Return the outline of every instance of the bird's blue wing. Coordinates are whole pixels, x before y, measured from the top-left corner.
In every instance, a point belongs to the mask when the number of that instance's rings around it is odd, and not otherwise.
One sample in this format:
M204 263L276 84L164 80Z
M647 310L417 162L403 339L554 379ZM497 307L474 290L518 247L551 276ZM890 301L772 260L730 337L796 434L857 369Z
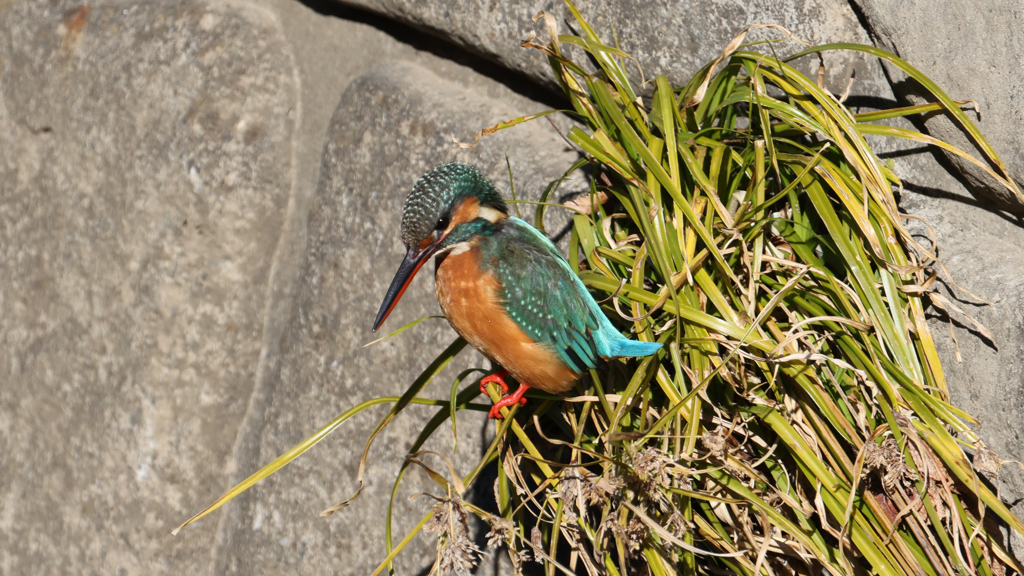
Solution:
M654 353L662 345L631 341L623 337L610 323L556 246L532 226L516 218L510 218L504 222L502 230L488 239L483 248L482 265L499 280L502 286L502 297L510 317L530 338L551 348L567 366L579 373L596 366L599 357L644 356Z

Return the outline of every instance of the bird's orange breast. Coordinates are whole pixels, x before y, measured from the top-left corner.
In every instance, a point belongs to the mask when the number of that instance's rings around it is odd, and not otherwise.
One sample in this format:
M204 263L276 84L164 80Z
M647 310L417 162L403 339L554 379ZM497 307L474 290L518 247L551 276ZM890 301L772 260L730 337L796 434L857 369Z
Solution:
M480 271L480 250L475 247L460 253L446 255L438 266L435 278L436 295L443 312L455 330L475 348L507 370L520 382L550 393L561 394L568 390L579 376L565 365L551 349L534 341L509 317L500 299L501 284L493 275Z

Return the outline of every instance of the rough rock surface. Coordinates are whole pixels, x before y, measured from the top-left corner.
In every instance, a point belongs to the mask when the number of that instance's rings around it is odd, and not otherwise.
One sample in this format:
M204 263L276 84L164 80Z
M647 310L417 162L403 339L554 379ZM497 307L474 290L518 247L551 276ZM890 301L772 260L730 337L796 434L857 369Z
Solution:
M617 44L641 64L647 80L662 72L677 82L685 81L701 67L716 58L732 39L749 24L772 24L784 27L803 40L816 44L828 42L851 42L870 43L870 38L861 27L851 6L840 0L814 0L798 3L776 0L757 0L750 2L691 2L683 0L663 0L639 2L632 0L580 0L575 3L582 14L609 45ZM410 0L336 0L344 4L357 6L431 31L494 59L504 66L527 75L537 82L553 86L553 79L546 58L538 58L534 50L523 50L514 39L525 39L534 31L541 40L548 41L543 22L533 23L529 18L543 10L558 17L561 33L568 33L565 22L576 22L561 0L527 0L515 2L498 2L479 0L459 0L441 3ZM858 57L828 55L826 59L830 87L842 92L853 70L857 72L856 93L885 97L890 92L877 64ZM753 30L747 39L782 36L778 31ZM789 41L778 48L782 55L800 50L800 44ZM806 61L816 69L817 60ZM636 69L632 64L628 68L631 73Z
M894 0L820 0L797 3L769 0L741 3L728 2L702 3L662 0L652 2L579 0L576 4L586 19L612 44L612 29L620 46L641 63L648 79L661 72L678 82L687 79L701 66L715 58L728 41L750 23L778 24L811 43L842 42L877 43L907 60L943 87L955 99L975 99L983 117L994 119L981 127L1018 182L1024 184L1024 135L1016 128L1024 123L1024 83L1015 66L1024 50L1024 10L1012 2L995 2L989 7L972 8L968 15L962 2L919 0L907 3ZM571 13L558 1L486 2L482 0L431 3L403 0L336 0L344 4L357 6L437 33L527 75L539 83L552 84L546 61L520 48L509 38L526 38L532 30L543 40L548 39L542 23L532 23L524 16L544 10L572 23ZM857 73L852 95L868 98L863 104L871 105L873 99L890 100L893 82L900 97L915 103L924 101L904 75L890 66L888 81L875 61L856 56L828 52L825 57L827 86L837 93L844 91L851 72ZM948 159L962 171L969 190L1008 210L1024 214L1024 202L972 165L950 154ZM929 133L967 149L971 148L957 126L942 116L932 116L926 123ZM781 54L792 53L801 47L791 42L777 48ZM754 30L748 40L778 33ZM818 63L813 58L802 61L808 72ZM866 17L867 30L860 24L858 12Z
M970 7L954 0L855 0L865 15L873 36L881 46L897 54L927 75L956 100L974 100L981 117L979 126L1020 186L1024 188L1024 133L1020 128L1024 123L1024 80L1019 73L1021 57L1024 52L1024 7L1018 2L994 2ZM953 155L947 155L948 160L964 173L964 181L970 190L1018 214L1024 214L1024 200L1011 194L981 170ZM929 133L969 151L973 149L959 127L944 116L932 116L925 123ZM917 104L924 101L915 82L907 82L903 73L888 65L889 73L899 96Z
M187 0L86 7L62 2L19 2L0 6L0 339L0 574L180 574L206 570L212 524L175 539L169 533L178 518L186 517L212 486L223 486L231 472L231 448L248 400L260 354L268 280L291 182L291 111L296 102L293 68L279 31L263 11L243 8L228 10Z
M974 198L958 177L942 168L942 155L900 140L872 138L871 143L880 156L890 163L904 186L899 203L900 211L915 216L904 223L923 246L930 246L934 237L939 257L950 273L940 275L939 291L959 309L946 314L932 305L926 312L932 336L941 360L952 403L980 421L978 436L1004 460L1024 462L1024 369L1019 354L1024 345L1024 231L1021 220L993 206L989 200ZM1014 464L1003 465L996 488L1018 517L1024 517L1024 471ZM1009 544L1017 559L1024 559L1024 541L1016 536ZM968 315L990 331L992 341L977 330ZM914 126L902 119L893 122L900 127L913 130ZM971 294L991 304L986 306Z
M1020 359L1024 333L1024 227L998 210L984 208L951 176L934 170L935 160L927 154L915 158L897 160L897 169L913 188L905 192L901 206L906 211L924 219L934 232L942 259L959 288L947 282L941 291L965 314L953 310L949 316L933 308L929 316L929 323L948 383L952 403L980 421L979 436L1001 459L1024 462L1024 366ZM1016 504L1012 509L1018 517L1024 517L1024 471L1012 463L1002 467L997 485L1003 501ZM982 336L964 314L980 322L991 332L994 342ZM1017 559L1024 558L1024 541L1016 536L1010 543ZM928 243L929 231L923 226L912 222L911 230L924 242ZM970 293L986 300L992 305L980 304Z
M508 197L506 151L513 169L518 192L536 198L547 182L560 175L575 156L547 124L530 123L485 139L476 147L465 151L451 145L451 134L522 114L504 104L478 96L411 64L387 64L354 81L343 96L330 125L319 184L310 217L308 249L302 271L296 308L283 343L279 377L273 384L265 414L259 460L269 461L344 410L377 396L400 395L430 361L456 337L444 320L429 320L390 340L363 349L374 336L368 330L404 251L398 232L402 205L415 180L434 165L458 159L478 165ZM394 476L415 437L416 423L425 422L436 409L413 406L381 434L370 454L366 486L360 499L325 521L315 513L351 495L357 488L356 477L362 446L387 405L355 417L316 448L316 456L298 460L283 473L257 487L228 539L215 573L272 574L292 571L297 563L313 573L369 573L386 554L380 534ZM381 332L392 331L421 316L439 314L430 273L424 268ZM434 503L424 498L409 502L409 494L438 490L420 471L413 469L397 499L396 536L400 538ZM490 428L483 413L460 419L458 453L454 459L468 467L480 454L483 438ZM399 563L407 571L428 566L432 560L430 537L421 537ZM445 399L459 370L450 367L428 386L425 396ZM451 455L451 431L446 424L430 447ZM457 365L488 367L485 360L467 350ZM432 464L442 471L444 465L439 459Z
M362 499L325 521L315 513L352 494L361 444L386 408L378 407L353 420L269 482L174 538L168 531L241 478L347 408L371 396L398 393L454 335L435 319L367 350L368 326L402 253L397 231L401 203L416 178L434 164L457 158L481 165L501 188L507 181L503 152L509 152L519 194L533 195L572 158L544 120L487 138L476 148L461 151L450 143L451 132L464 141L484 125L548 107L525 98L549 83L546 61L517 42L544 27L528 18L542 9L567 15L556 0L430 3L377 0L312 1L276 0L99 0L95 3L0 1L0 574L365 573L382 558L383 507L417 421L432 410L414 406L378 439ZM812 42L877 40L939 81L953 97L979 100L985 134L1021 178L1021 80L1005 71L1021 53L1020 11L1007 2L963 16L951 2L891 5L881 0L860 1L866 32L852 9L842 2L680 3L589 0L577 3L601 34L638 56L648 77L662 71L679 80L710 59L748 22L777 22ZM930 221L955 280L995 306L958 305L992 330L998 350L953 314L962 364L941 314L931 320L955 403L982 419L981 435L1002 458L1024 461L1020 351L1024 343L1024 230L1018 221L974 199L928 155L891 154L908 187L902 207ZM827 57L829 88L840 93L856 67L853 94L889 101L892 92L880 66ZM385 331L437 310L426 269L388 322ZM404 518L417 518L429 505L406 497L434 486L413 471L398 498ZM459 457L473 457L489 430L468 416L459 422ZM428 388L429 395L446 399L456 368L483 363L466 352ZM1024 497L1024 473L1009 464L1003 468L1002 496L1012 502ZM399 564L414 571L432 561L432 542L421 537ZM411 25L462 45L455 48L405 26ZM451 454L447 425L434 449ZM927 129L950 138L932 119ZM480 53L506 68L481 63Z

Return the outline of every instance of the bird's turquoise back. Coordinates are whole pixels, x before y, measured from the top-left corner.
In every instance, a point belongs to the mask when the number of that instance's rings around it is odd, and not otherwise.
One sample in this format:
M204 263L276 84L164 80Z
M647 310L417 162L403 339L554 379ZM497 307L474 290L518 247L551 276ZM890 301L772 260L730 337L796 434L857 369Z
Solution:
M556 246L537 230L522 220L513 217L503 221L496 233L480 238L482 271L492 273L501 283L506 309L514 322L533 340L551 347L568 367L577 372L596 367L598 358L649 356L661 348L662 344L634 341L622 336L606 317Z

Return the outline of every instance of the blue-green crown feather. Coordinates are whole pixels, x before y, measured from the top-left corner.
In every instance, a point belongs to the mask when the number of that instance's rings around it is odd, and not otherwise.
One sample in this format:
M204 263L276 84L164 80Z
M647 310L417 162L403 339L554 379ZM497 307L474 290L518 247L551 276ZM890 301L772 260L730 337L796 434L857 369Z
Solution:
M401 225L403 242L409 247L415 247L422 240L431 235L440 219L446 215L450 217L450 213L459 200L472 196L477 198L481 205L491 207L508 215L508 209L503 199L492 183L474 167L461 163L455 162L435 167L424 175L417 181L404 206Z

